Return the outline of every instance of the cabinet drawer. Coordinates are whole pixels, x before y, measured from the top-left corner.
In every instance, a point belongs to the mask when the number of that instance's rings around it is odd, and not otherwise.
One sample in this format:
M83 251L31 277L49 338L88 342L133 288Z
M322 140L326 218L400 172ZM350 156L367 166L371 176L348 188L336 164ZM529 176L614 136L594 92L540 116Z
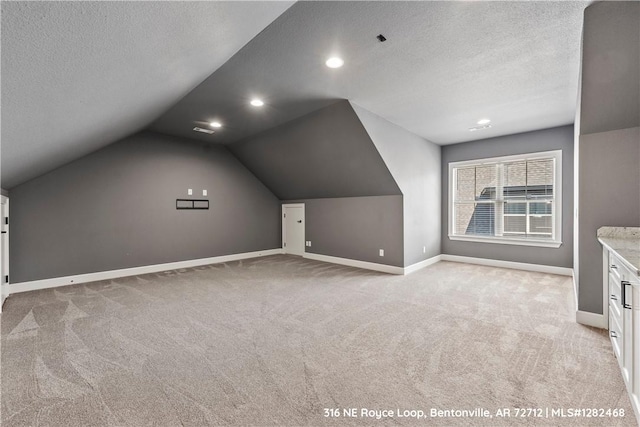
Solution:
M623 336L622 329L610 311L609 316L609 332L610 338L615 355L618 362L621 368L623 363L622 356L621 352L623 347Z
M623 280L635 284L640 285L640 277L629 269L617 256L610 252L609 253L609 272L619 281Z
M620 287L613 286L609 286L609 314L615 318L619 325L622 325L622 311L623 313L622 305L620 301Z
M611 252L609 252L609 256L608 269L610 273L614 275L614 277L618 280L620 280L621 276L620 271L621 267L623 267L622 262Z
M620 306L619 304L615 303L612 301L610 301L609 308L609 312L611 317L615 320L618 325L620 325L623 323L622 318L623 314L623 310Z
M616 278L613 274L609 273L609 305L616 305L619 313L622 308L622 293L620 287L620 280L616 279Z

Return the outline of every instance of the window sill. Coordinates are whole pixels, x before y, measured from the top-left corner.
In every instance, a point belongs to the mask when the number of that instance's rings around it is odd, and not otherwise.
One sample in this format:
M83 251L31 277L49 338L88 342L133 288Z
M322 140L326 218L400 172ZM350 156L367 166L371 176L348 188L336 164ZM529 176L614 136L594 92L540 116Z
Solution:
M464 236L456 235L449 235L449 240L460 241L464 241L496 244L517 245L524 246L559 248L562 244L562 241L535 240L531 239L523 239L499 237Z

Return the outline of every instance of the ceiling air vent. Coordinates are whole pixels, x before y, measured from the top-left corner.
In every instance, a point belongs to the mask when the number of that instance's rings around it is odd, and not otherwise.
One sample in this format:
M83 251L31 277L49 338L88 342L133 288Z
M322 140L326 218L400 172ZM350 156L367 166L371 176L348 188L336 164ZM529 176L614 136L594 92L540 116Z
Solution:
M208 134L210 135L215 133L215 131L210 129L206 129L198 127L194 127L193 130L194 131L203 133Z
M490 124L486 124L484 125L478 126L469 128L468 130L472 132L485 129L491 128L493 126Z

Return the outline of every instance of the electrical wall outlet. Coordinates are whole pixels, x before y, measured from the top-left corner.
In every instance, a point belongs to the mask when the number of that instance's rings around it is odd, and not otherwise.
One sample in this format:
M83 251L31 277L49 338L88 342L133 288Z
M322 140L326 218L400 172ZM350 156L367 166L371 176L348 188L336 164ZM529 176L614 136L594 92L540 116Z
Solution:
M382 257L384 256L384 249L379 249L379 256Z
M202 195L205 196L209 195L208 194L207 190L205 189L202 190Z
M193 195L193 189L188 189L188 195Z
M306 245L307 247L311 247L311 241L306 241Z

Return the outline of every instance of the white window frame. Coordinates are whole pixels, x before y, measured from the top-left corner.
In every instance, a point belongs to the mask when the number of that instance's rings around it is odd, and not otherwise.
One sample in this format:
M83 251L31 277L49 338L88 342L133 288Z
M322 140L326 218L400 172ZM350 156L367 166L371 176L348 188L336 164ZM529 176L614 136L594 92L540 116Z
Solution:
M502 217L525 217L525 225L526 229L525 232L521 232L505 231L503 225L503 233L516 234L531 234L530 229L531 229L530 224L531 217L550 217L554 214L530 214L530 205L533 203L542 203L541 201L535 200L516 200L512 203L518 203L525 204L525 214L511 214L503 212ZM553 237L553 228L555 224L554 224L552 220L552 229L550 233L545 233L539 232L534 234L548 234Z
M527 246L550 247L559 248L562 244L562 150L530 153L454 162L449 162L448 199L448 236L450 240ZM485 165L526 160L545 159L554 158L554 180L553 199L554 205L552 227L552 239L525 238L514 236L478 236L454 234L455 212L454 190L456 186L454 169L464 167ZM502 189L499 184L496 189L499 202L504 202ZM502 221L504 218L497 218L496 221ZM527 202L527 213L530 205Z

